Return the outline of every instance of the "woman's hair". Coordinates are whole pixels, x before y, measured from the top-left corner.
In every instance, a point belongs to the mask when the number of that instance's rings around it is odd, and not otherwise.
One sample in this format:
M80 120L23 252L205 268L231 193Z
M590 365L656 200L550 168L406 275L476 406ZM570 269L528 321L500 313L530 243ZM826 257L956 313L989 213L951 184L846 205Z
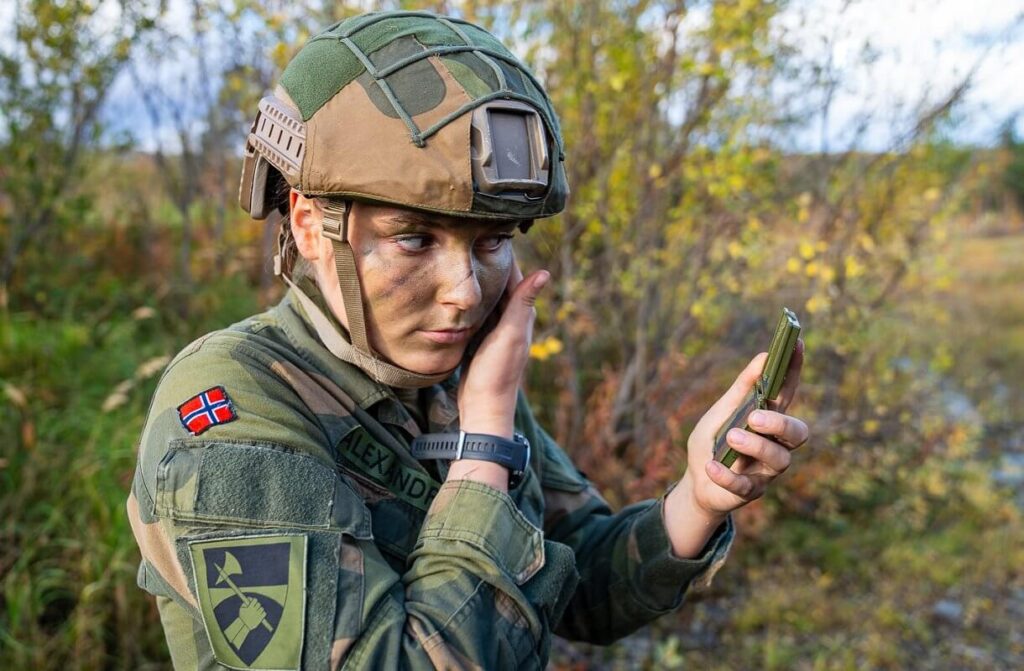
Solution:
M272 206L277 210L279 226L278 237L278 251L281 261L281 273L297 282L311 273L311 267L309 263L299 252L291 230L290 219L290 184L278 174L277 181L272 191L273 195ZM313 199L317 206L322 206L319 199Z

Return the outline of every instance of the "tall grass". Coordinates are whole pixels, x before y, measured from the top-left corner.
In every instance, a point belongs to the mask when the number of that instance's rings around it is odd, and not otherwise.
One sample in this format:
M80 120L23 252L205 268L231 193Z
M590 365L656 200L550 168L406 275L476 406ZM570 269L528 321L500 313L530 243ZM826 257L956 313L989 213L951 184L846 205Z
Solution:
M139 556L123 509L135 465L135 448L156 379L171 355L212 325L223 326L257 310L255 294L237 278L226 278L203 290L219 295L212 310L183 323L157 303L147 305L143 296L129 288L109 294L104 304L83 311L69 304L52 317L9 312L0 324L0 372L5 400L0 406L0 582L0 658L5 668L142 668L150 664L167 664L162 632L152 602L134 585Z

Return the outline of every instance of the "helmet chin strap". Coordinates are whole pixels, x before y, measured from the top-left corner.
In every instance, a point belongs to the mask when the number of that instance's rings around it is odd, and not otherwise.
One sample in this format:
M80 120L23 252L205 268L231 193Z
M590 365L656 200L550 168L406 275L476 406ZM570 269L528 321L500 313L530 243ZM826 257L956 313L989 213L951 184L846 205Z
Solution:
M439 373L426 375L404 369L382 360L370 347L367 336L361 292L352 248L347 237L350 202L341 203L329 202L323 208L323 237L331 239L337 275L343 297L351 343L342 336L318 307L280 268L280 251L275 263L275 270L295 292L319 337L327 349L338 358L358 367L377 382L389 386L410 389L429 387L446 379L454 373L455 368Z

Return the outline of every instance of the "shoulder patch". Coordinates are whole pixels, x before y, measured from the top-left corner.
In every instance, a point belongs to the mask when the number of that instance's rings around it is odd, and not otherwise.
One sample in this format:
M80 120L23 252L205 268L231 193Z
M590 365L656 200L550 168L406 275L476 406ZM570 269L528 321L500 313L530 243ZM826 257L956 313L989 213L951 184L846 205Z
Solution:
M238 418L226 391L223 386L215 386L187 400L177 407L180 420L185 428L194 436L198 436L213 426L230 422Z
M205 628L217 662L231 669L270 669L282 671L299 669L304 635L307 538L303 535L247 536L190 542L189 547L198 598Z

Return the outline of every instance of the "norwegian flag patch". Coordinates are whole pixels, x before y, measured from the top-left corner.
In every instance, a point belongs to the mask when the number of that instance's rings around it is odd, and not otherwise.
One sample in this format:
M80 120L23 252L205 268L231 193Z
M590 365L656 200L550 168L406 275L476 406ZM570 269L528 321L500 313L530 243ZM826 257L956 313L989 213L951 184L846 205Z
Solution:
M221 386L216 386L198 394L177 407L180 420L185 428L189 430L192 435L197 436L213 426L230 422L238 418L225 389Z

